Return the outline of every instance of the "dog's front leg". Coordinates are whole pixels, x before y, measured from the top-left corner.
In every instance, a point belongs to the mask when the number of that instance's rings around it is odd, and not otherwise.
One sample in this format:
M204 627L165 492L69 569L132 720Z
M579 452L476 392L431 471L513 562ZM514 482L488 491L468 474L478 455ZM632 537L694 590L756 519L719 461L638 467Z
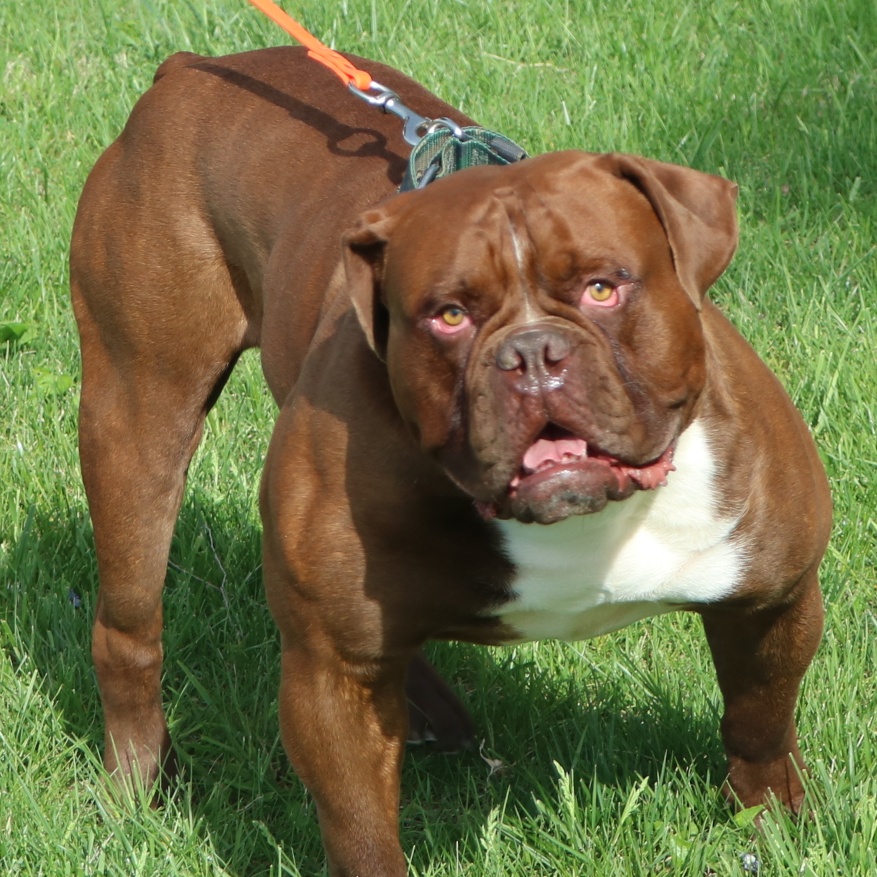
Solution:
M325 624L304 607L295 607L297 584L279 577L270 549L266 548L265 577L271 605L280 629L282 650L279 712L283 744L292 765L315 799L322 835L332 877L404 877L407 871L398 836L398 816L400 775L408 721L404 688L406 660L361 661L340 645Z
M280 717L283 743L290 760L316 801L322 835L332 877L404 877L407 871L398 836L399 781L407 726L407 711L403 688L404 662L369 668L346 665L336 654L320 653L284 638L281 668Z
M300 413L305 403L282 410L266 463L261 500L264 530L263 567L267 599L280 632L282 653L279 704L282 741L294 768L315 799L331 877L403 877L408 872L397 834L400 774L408 725L408 710L405 692L406 668L418 644L389 646L380 602L366 591L366 556L338 488L344 477L344 466L316 466L307 437L312 428L325 440L325 447L344 447Z
M717 606L701 611L725 704L722 729L729 770L729 795L746 807L770 803L771 794L796 814L803 808L804 789L800 775L806 768L798 746L794 715L800 683L820 641L823 625L823 606L815 569L811 569L799 582L789 600L780 606L755 610Z

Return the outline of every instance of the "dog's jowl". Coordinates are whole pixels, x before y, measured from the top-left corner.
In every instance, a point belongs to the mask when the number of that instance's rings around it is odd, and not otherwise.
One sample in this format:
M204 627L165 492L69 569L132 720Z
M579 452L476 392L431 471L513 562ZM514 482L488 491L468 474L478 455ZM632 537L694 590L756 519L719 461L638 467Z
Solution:
M257 345L278 410L261 493L265 589L282 638L280 714L285 751L315 799L332 875L405 875L397 828L400 767L406 738L433 738L443 748L461 747L475 734L468 713L418 651L431 637L495 644L542 638L584 639L672 609L701 615L725 704L721 729L729 763L728 795L746 807L777 799L797 812L804 796L794 714L799 685L821 637L823 612L816 574L831 523L825 475L807 429L780 384L704 294L728 265L736 246L735 185L716 176L628 155L565 152L459 171L416 191L397 194L408 154L398 121L354 99L299 49L274 49L215 59L183 54L170 58L90 175L79 206L72 242L71 283L82 343L81 454L101 577L92 646L106 722L106 766L123 783L136 774L149 783L174 764L161 698L162 585L187 471L208 411L242 350ZM429 117L472 123L397 72L372 63L376 77Z

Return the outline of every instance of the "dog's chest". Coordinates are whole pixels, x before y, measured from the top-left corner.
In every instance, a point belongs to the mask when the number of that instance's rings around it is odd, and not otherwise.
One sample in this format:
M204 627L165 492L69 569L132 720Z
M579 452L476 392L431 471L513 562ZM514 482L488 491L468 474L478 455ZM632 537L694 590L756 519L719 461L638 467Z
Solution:
M609 632L639 619L668 611L685 604L715 602L734 592L745 568L745 547L734 534L739 516L719 516L715 464L705 430L696 420L679 439L674 460L676 467L665 487L638 493L623 502L611 503L596 515L578 516L547 526L506 521L498 522L505 540L505 550L518 572L512 582L513 598L497 610L501 620L517 633L511 641L547 639L579 640Z

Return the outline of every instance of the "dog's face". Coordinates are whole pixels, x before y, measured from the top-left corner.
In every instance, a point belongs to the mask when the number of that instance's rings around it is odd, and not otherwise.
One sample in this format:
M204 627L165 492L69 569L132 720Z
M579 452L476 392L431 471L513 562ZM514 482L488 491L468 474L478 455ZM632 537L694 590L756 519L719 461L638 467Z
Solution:
M707 372L699 310L704 292L728 264L736 243L735 186L717 177L631 157L557 152L504 168L479 168L462 172L368 212L345 238L348 277L352 298L371 345L385 361L398 410L424 451L436 457L450 477L475 500L484 515L547 523L602 509L606 503L661 484L670 470L675 440L690 421Z

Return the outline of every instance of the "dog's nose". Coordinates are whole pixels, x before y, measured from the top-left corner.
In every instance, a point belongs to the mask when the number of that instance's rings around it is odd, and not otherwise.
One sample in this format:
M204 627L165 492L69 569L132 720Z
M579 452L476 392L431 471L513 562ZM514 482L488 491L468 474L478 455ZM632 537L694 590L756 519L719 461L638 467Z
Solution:
M552 327L540 327L527 329L511 335L501 343L496 353L496 364L502 371L519 371L533 375L553 372L558 364L562 363L571 353L572 346L565 334Z

